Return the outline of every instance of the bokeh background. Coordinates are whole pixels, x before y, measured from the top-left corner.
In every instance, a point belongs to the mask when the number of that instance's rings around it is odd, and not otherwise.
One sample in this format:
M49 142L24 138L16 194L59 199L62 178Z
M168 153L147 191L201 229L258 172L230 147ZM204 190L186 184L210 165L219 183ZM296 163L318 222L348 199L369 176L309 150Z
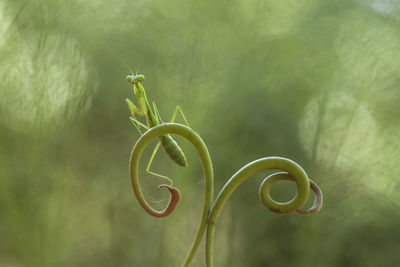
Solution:
M324 192L325 203L320 213L309 216L274 214L263 208L258 199L258 186L267 173L250 178L232 195L217 224L215 251L215 266L400 266L400 110L400 2L395 0L324 0L246 1L75 0L65 1L33 0L0 0L0 266L179 266L184 258L194 235L200 213L204 184L198 158L188 141L177 138L187 154L190 166L184 169L172 163L162 150L153 162L153 170L171 177L182 193L182 202L169 218L155 219L141 209L133 195L128 174L128 161L131 149L139 134L130 123L125 97L134 98L132 88L124 79L129 72L124 64L146 75L143 84L150 100L157 103L164 120L168 120L177 104L182 107L191 125L206 142L213 160L216 192L243 165L258 158L272 155L287 157L299 163ZM162 209L169 195L155 189L161 180L143 173L141 181L146 198L155 208ZM283 182L273 187L272 195L279 201L289 200L296 192L295 183ZM191 266L204 266L204 249L202 244Z

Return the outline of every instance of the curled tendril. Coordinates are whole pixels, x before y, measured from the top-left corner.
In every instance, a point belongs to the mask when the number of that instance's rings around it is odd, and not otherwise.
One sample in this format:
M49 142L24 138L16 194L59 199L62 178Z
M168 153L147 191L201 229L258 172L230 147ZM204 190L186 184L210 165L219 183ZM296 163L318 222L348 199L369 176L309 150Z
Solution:
M204 197L202 214L195 238L184 262L182 266L188 266L193 258L202 238L204 232L206 229L206 267L213 267L213 242L216 223L224 205L233 192L239 185L250 177L259 172L266 170L274 169L283 171L268 176L262 183L260 187L259 193L261 201L265 207L274 212L284 214L295 212L305 215L315 213L321 209L323 201L322 193L318 186L311 180L308 177L304 170L295 162L285 158L279 157L267 157L256 160L246 165L233 175L224 186L219 193L212 207L213 185L213 171L210 156L205 144L198 134L188 127L177 123L164 123L150 129L143 134L132 149L130 161L130 174L133 190L138 201L143 208L151 215L157 217L165 217L171 214L180 200L180 194L178 189L169 185L161 184L158 188L166 188L170 193L170 200L165 209L161 211L154 210L146 201L143 196L139 183L138 171L140 158L145 148L154 139L162 135L169 134L177 134L182 136L191 142L194 146L199 154L204 174ZM274 183L284 180L296 181L298 191L295 197L288 202L284 203L277 202L272 199L269 193L270 189ZM313 206L306 211L301 210L309 196L310 189L315 192L316 196Z
M206 227L208 215L211 207L213 194L213 172L211 160L209 153L205 144L199 135L187 126L175 123L163 123L163 124L153 127L143 134L136 143L132 150L130 160L130 174L133 190L138 201L145 211L151 215L157 217L165 217L171 214L180 200L180 194L177 188L167 185L160 185L159 188L166 188L170 193L170 199L166 208L162 211L154 210L147 202L144 197L140 187L138 172L140 158L145 148L157 137L167 134L177 134L182 136L192 143L199 155L203 169L205 182L204 183L204 193L203 208L200 221L195 238L187 256L182 266L188 266L193 258L200 243Z
M279 157L266 157L254 161L246 165L233 175L220 191L214 203L210 213L207 226L206 241L206 267L213 267L213 242L216 223L224 205L236 188L243 182L255 174L262 171L273 169L284 171L270 175L262 182L259 192L261 201L265 207L274 212L282 214L288 214L296 211L302 214L309 214L317 212L322 206L322 192L315 183L310 180L304 170L295 162L285 158ZM298 191L295 197L287 203L280 203L273 200L270 196L269 191L273 184L282 180L291 180L296 182ZM308 200L310 188L316 193L317 197L312 208L305 212L300 210Z
M311 190L313 190L316 196L314 203L312 207L306 211L299 209L294 210L290 205L292 201L296 201L295 199L297 196L292 200L288 202L284 203L277 202L272 199L269 193L270 189L274 183L284 180L293 181L297 182L295 178L286 172L279 172L270 175L264 179L260 187L259 193L260 199L263 205L271 211L282 214L286 214L291 213L295 211L300 214L305 215L313 214L317 212L321 209L323 201L322 193L316 183L309 179L310 185Z

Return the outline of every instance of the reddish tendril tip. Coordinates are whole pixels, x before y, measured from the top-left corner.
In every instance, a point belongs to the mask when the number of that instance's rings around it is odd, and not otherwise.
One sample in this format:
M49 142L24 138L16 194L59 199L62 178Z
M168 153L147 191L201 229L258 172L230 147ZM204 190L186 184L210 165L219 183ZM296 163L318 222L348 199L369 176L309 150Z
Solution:
M175 209L180 200L180 193L178 189L174 187L164 184L162 184L158 186L158 189L165 188L170 192L170 199L165 209L161 211L157 211L147 212L151 215L158 218L166 217L172 213Z
M315 182L310 179L309 178L310 183L310 187L314 192L316 196L314 203L312 207L306 211L300 210L302 209L297 209L296 212L302 215L307 215L316 213L322 208L323 198L322 192Z

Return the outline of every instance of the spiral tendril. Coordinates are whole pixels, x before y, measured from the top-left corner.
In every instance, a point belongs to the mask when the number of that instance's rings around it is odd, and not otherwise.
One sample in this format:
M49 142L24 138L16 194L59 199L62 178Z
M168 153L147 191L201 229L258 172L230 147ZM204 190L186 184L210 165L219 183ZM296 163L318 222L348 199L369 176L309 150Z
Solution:
M304 215L312 214L318 212L322 206L323 199L321 191L314 181L309 178L310 185L310 189L313 190L316 196L314 203L312 207L306 211L300 209L296 209L290 208L290 203L296 200L297 195L291 201L284 203L274 201L271 197L269 193L270 189L274 183L284 180L297 182L295 178L286 172L280 172L269 175L265 178L260 186L259 194L260 200L266 208L273 212L281 214L286 214L294 212Z
M159 185L158 189L165 188L170 192L170 199L165 209L161 211L154 210L146 201L143 196L139 183L138 171L140 158L145 148L154 139L166 134L177 134L182 136L192 143L199 155L203 169L204 177L204 194L203 207L200 222L195 237L188 254L182 266L189 266L201 241L204 231L206 231L206 267L213 267L213 246L215 227L219 216L226 202L234 191L239 185L250 177L261 171L274 169L282 171L272 174L265 178L260 186L259 193L260 199L263 205L270 210L277 213L284 214L296 212L303 215L313 214L317 212L321 209L323 202L322 192L319 188L307 175L300 165L288 159L280 157L267 157L256 160L246 165L234 174L223 187L219 193L212 207L213 187L213 172L211 160L207 148L205 144L198 134L188 127L177 123L164 123L151 128L145 132L139 139L132 150L130 160L130 174L133 190L136 197L141 206L151 215L157 217L165 217L171 214L176 207L180 199L180 194L177 188L165 184ZM273 184L284 180L293 181L297 183L297 193L293 199L284 203L274 201L270 195L270 190ZM316 194L313 206L306 211L300 210L308 200L310 189Z
M284 214L292 213L296 211L302 214L309 214L317 212L322 207L322 193L316 185L308 177L304 170L295 162L285 158L279 157L266 157L254 161L246 165L233 175L224 186L219 193L214 203L209 216L206 235L206 267L213 267L213 245L216 223L221 212L227 200L239 185L246 180L257 173L262 171L274 169L283 171L268 176L262 183L259 192L261 203L270 210L277 213ZM275 183L282 180L290 180L296 182L298 191L295 197L291 200L285 203L276 202L271 197L269 193L271 186ZM315 192L317 196L314 204L312 208L305 212L300 210L309 198L310 187Z

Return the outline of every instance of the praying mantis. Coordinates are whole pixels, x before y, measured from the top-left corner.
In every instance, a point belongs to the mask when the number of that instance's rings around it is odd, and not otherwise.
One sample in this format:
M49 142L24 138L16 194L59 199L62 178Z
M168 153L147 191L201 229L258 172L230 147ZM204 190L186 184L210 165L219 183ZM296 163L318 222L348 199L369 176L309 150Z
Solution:
M147 130L158 125L163 123L155 102L151 102L153 107L151 107L147 98L145 90L141 83L146 77L142 74L138 74L134 75L132 71L132 74L127 76L126 80L133 85L133 89L137 99L138 107L129 99L127 97L126 102L131 113L130 120L137 130L142 134L140 127L142 127ZM188 166L186 158L181 148L175 140L169 135L161 135L159 141L153 151L145 171L149 174L168 180L172 186L172 180L163 175L150 171L151 164L160 146L162 146L167 155L178 165L184 167ZM174 122L178 111L181 114L187 126L190 126L180 106L178 104L172 116L171 122ZM136 114L140 116L144 116L146 119L146 125L136 119Z

